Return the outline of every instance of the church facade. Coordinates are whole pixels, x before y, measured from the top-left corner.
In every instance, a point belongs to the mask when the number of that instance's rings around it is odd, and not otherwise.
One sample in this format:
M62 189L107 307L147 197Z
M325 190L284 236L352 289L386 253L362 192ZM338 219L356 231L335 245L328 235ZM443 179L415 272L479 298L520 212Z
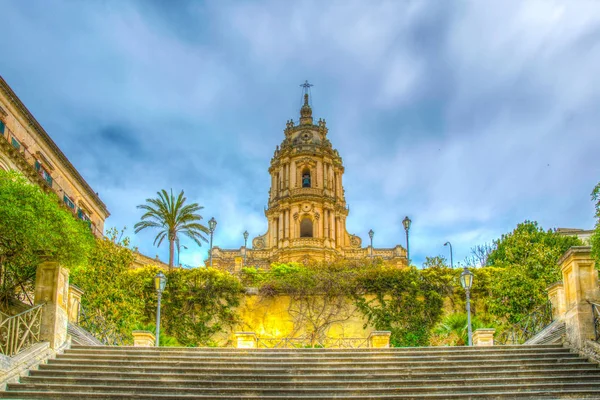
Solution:
M268 222L267 232L253 239L251 248L230 249L212 248L212 262L214 267L233 272L239 271L244 264L267 269L271 263L296 261L305 263L313 261L332 261L338 259L357 260L372 257L381 258L398 267L407 265L407 251L400 245L385 249L373 249L369 246L363 248L361 238L346 231L346 221L349 213L343 186L344 167L342 159L327 137L328 129L323 118L314 123L308 93L305 93L299 121L288 120L284 132L285 138L275 151L269 167L271 183L268 204L265 214Z

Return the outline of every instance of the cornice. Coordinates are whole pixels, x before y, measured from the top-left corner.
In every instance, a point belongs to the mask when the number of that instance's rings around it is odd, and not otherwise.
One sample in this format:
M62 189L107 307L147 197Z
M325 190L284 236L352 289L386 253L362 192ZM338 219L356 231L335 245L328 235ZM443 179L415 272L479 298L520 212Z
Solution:
M0 76L0 88L7 96L9 100L25 118L29 124L48 147L51 149L68 171L83 188L88 195L106 216L106 219L110 214L106 206L85 180L79 173L60 149L52 139L14 92L3 78L4 77Z

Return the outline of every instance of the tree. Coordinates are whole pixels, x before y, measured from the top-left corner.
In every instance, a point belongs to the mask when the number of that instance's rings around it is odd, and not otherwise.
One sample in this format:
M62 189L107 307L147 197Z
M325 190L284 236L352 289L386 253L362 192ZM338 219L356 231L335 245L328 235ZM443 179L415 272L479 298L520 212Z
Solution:
M46 257L69 267L85 263L89 253L94 245L93 235L85 222L77 219L63 206L56 194L43 192L39 186L29 183L24 176L17 172L0 170L0 301L5 302L17 296L26 301L28 296L32 291L32 284L38 264Z
M546 287L555 282L559 281L561 277L557 261L571 246L581 245L581 241L575 237L560 235L552 230L544 231L536 222L526 221L518 225L513 232L504 235L494 243L496 247L488 256L488 265L497 269L494 273L491 282L490 289L491 295L488 299L488 310L493 314L511 323L518 322L534 310L547 302Z
M129 238L120 239L119 231L114 228L107 231L107 236L97 240L97 244L91 254L87 265L79 265L71 269L70 276L70 281L84 291L82 298L82 313L79 323L106 344L119 345L131 342L131 330L142 318L147 292L142 289L152 281L151 277L145 281L139 279L134 270L130 269L134 256L129 244Z
M592 254L596 261L596 267L600 269L600 182L595 187L591 195L593 201L595 201L595 216L597 219L595 227L595 231L592 235L591 240L592 250Z
M495 249L495 243L485 243L482 245L477 245L471 248L471 252L469 256L466 257L464 262L467 266L480 267L488 265L488 260L489 256Z
M135 234L146 228L158 228L160 231L155 238L154 243L158 248L166 237L169 243L169 271L173 267L175 248L176 243L179 243L180 235L185 235L191 239L200 246L202 241L207 242L206 238L203 234L209 234L209 229L200 223L202 216L196 212L204 208L195 203L185 205L186 199L183 189L179 194L176 199L171 189L170 195L164 188L158 193L158 198L145 199L147 203L136 207L146 211L142 216L140 222L135 224Z
M449 346L464 346L468 344L468 318L466 313L454 313L444 316L443 318L436 326L433 330L432 341L432 345L440 346L444 345ZM483 324L477 317L472 317L471 322L473 332L477 329L485 327L489 328L493 326Z
M379 330L391 330L391 343L394 347L417 346L424 346L429 343L430 331L442 315L443 298L429 283L417 269L413 267L399 269L382 266L378 268L365 269L358 279L358 290L356 294L356 304L373 326Z
M323 344L326 339L328 331L333 325L345 322L351 318L358 309L352 300L351 291L355 281L358 270L350 267L347 262L317 263L306 265L292 262L272 265L270 271L265 274L259 293L266 297L276 294L283 294L289 296L288 312L293 324L293 330L290 335L305 334L310 341L310 347Z
M194 268L192 269L176 269L167 274L167 282L162 305L162 317L165 333L176 338L179 343L184 346L214 345L213 335L235 326L239 319L236 309L240 304L243 292L243 288L238 278L229 273L210 268ZM149 321L156 313L155 291L149 291L153 294L152 301L146 303L146 317Z

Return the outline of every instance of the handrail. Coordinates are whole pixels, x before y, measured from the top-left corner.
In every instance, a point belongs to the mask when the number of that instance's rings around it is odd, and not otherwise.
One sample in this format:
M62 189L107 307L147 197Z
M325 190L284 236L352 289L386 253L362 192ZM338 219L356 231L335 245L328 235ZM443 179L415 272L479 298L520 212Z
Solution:
M552 303L549 301L536 309L528 315L521 321L513 325L510 329L503 332L495 339L495 343L500 345L507 344L522 344L533 337L554 321L553 320L552 313Z
M104 345L123 345L125 342L125 337L119 332L115 328L112 324L107 323L106 319L101 315L93 313L89 313L83 305L80 305L80 311L77 322L75 324L86 330L95 337Z
M43 303L11 317L3 319L0 323L0 353L10 357L14 356L22 350L40 341L40 337L42 310Z
M591 302L590 300L590 302L592 309L592 313L594 326L595 340L596 342L600 341L600 305L599 303Z

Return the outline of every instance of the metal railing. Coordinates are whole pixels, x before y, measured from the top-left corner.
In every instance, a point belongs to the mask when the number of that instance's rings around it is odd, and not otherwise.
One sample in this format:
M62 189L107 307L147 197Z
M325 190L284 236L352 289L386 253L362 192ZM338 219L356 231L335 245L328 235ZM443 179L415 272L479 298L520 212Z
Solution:
M594 327L595 339L596 342L600 341L600 304L592 302L591 303L592 311Z
M17 354L21 351L40 341L40 336L42 312L43 303L14 316L10 316L0 312L0 353L5 355L11 357Z
M553 318L551 301L548 302L536 309L524 319L507 330L505 330L495 338L495 343L501 345L522 344L533 337L553 322Z
M307 337L289 338L290 337L278 338L257 338L257 348L283 348L287 349L296 348L352 348L356 349L369 347L368 338L327 338L319 339L308 336Z
M87 331L104 345L124 345L126 337L120 332L114 324L108 322L104 316L97 313L88 312L82 305L80 305L78 318L76 324Z

